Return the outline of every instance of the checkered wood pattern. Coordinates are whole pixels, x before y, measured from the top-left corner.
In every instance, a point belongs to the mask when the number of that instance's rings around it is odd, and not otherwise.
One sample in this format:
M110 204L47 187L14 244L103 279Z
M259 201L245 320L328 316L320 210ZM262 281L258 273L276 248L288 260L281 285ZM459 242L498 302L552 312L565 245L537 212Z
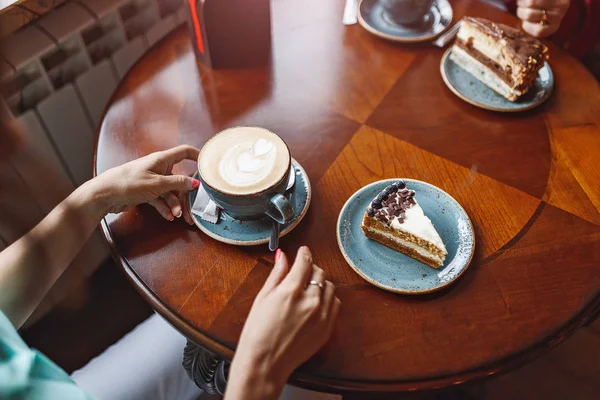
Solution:
M316 262L336 285L343 308L334 336L328 345L298 372L294 382L328 390L388 391L433 388L481 377L514 367L562 341L599 307L600 299L600 88L594 78L576 61L550 44L557 91L545 105L525 113L506 115L477 109L456 98L443 84L438 67L443 50L426 46L399 46L371 36L359 26L344 27L341 23L343 2L281 0L273 2L273 59L271 67L241 70L209 70L196 63L186 30L176 31L141 60L122 83L100 129L96 152L97 172L154 151L185 143L200 147L212 134L232 125L259 125L281 134L310 177L314 195L311 209L301 224L280 243L290 257L301 243L312 248ZM249 309L273 262L267 247L237 248L213 240L181 221L168 223L146 206L133 211L106 219L103 226L108 241L128 276L153 306L188 337L230 358ZM352 193L372 181L403 176L430 182L457 198L472 219L476 233L476 252L468 272L446 291L422 297L401 296L379 290L360 278L345 262L336 244L335 225L341 207ZM515 25L516 19L477 1L453 1L455 20L467 13ZM181 165L181 172L193 173L194 163Z

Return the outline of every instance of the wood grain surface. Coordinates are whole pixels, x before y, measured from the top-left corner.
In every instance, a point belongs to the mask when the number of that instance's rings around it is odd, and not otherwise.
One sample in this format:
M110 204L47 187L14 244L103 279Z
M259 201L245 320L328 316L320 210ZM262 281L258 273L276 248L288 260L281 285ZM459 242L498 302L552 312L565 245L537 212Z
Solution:
M515 368L561 342L598 309L600 302L600 116L600 89L596 80L575 60L549 43L557 86L552 99L537 109L510 116L477 109L454 96L443 84L438 65L444 50L428 46L402 46L377 39L358 25L347 27L340 24L344 1L278 0L273 2L273 53L270 67L249 69L209 70L196 63L186 29L178 30L157 45L135 66L120 86L107 111L98 136L95 167L97 173L143 155L183 143L200 147L211 135L229 126L260 125L281 135L310 177L314 192L312 206L303 222L280 243L292 255L300 244L310 246L317 262L337 286L343 309L331 342L293 376L294 383L327 391L386 392L440 388ZM181 221L167 222L143 205L130 212L106 217L102 227L116 259L148 302L187 337L228 358L232 357L247 313L273 262L266 246L239 248L219 243ZM363 281L345 262L336 245L335 223L342 205L355 190L371 182L390 177L418 178L438 186L461 202L474 223L478 246L468 272L446 291L427 296L409 297L384 292ZM482 16L517 26L517 19L478 1L454 1L455 20L465 15ZM193 173L195 163L181 164L180 172Z

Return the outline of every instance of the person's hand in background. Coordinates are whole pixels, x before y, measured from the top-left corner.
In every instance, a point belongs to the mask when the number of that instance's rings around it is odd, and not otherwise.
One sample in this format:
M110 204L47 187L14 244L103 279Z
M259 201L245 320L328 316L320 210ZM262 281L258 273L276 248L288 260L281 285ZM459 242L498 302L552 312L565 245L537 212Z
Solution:
M187 192L200 186L200 181L184 175L172 175L173 166L184 160L197 161L199 150L190 146L182 145L171 149L156 152L106 171L87 183L97 198L104 214L122 212L142 203L147 203L151 205L166 219L170 221L183 215L187 223L192 225L193 221L190 214Z
M286 255L278 250L274 267L260 292L257 295L242 332L235 356L231 367L225 400L249 399L259 399L264 400L277 398L289 377L296 368L316 353L328 340L332 332L341 304L340 300L334 295L335 287L331 282L325 280L325 272L313 264L311 252L307 247L301 247L298 251L295 262L290 270ZM323 288L310 283L312 281L323 283Z
M570 0L517 0L517 9L516 14L522 21L522 27L524 31L533 36L539 38L545 38L557 32L566 13L569 7Z

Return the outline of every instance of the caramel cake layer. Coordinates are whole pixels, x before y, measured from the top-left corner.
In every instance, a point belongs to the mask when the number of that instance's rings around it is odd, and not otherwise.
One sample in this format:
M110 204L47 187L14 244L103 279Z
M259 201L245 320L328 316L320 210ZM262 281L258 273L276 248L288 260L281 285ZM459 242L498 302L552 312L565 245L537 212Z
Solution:
M510 66L507 66L506 69L496 62L492 60L476 49L471 45L461 39L457 39L454 45L460 48L467 53L473 58L487 67L497 75L501 79L508 85L511 87L514 85L514 80L512 75Z

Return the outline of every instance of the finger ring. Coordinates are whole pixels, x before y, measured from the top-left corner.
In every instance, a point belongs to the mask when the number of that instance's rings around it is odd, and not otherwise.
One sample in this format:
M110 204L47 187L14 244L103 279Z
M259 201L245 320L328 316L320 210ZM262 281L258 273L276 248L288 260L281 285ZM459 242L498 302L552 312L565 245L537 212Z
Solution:
M315 285L319 287L321 289L325 288L324 287L324 284L322 282L314 281L316 280L311 280L309 283L309 285Z
M548 25L549 25L547 11L544 9L542 9L542 14L543 12L542 18L539 22L539 24L543 26Z

